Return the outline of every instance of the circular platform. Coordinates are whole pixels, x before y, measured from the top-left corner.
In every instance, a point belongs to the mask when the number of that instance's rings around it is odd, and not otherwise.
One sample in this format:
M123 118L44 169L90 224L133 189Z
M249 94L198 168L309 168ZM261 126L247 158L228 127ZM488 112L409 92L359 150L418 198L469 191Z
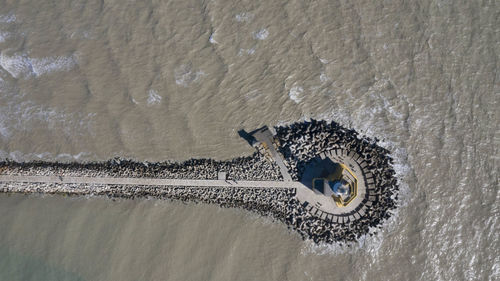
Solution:
M346 223L358 219L364 215L368 207L372 205L370 201L376 200L376 197L370 195L370 190L373 190L374 184L373 176L368 169L368 163L355 152L350 152L344 149L333 149L319 154L318 157L314 158L306 164L305 169L301 177L301 183L308 187L308 189L297 190L297 198L302 202L311 213L327 220L339 223ZM334 181L333 177L337 176L339 165L350 172L356 180L356 193L354 198L344 206L338 204L335 199L336 195L333 189L329 188L322 188L313 182L323 179Z

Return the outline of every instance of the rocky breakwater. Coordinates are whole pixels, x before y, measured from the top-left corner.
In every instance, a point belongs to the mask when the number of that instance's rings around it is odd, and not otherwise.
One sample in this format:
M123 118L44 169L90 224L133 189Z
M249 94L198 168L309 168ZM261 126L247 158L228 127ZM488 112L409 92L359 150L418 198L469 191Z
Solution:
M289 217L288 224L304 236L312 239L316 242L355 241L363 235L373 235L383 222L390 217L392 212L396 207L399 188L393 167L393 160L389 155L389 151L377 145L378 140L359 136L356 131L345 128L334 122L312 120L308 122L296 123L275 128L280 152L284 157L284 163L294 180L300 181L308 165L323 154L328 154L334 151L346 151L346 157L352 157L362 168L362 179L367 185L366 193L362 201L355 209L339 215L329 215L307 202L298 202L293 215Z
M321 153L339 148L355 152L366 161L365 170L374 175L374 183L369 195L370 201L363 202L367 207L362 215L357 215L356 219L337 221L323 215L306 202L301 202L297 196L298 183L284 184L282 175L279 168L262 146L256 145L257 150L253 155L226 161L217 161L209 159L193 159L183 162L161 162L157 163L139 162L117 158L104 162L80 163L60 163L37 161L20 163L7 160L0 162L0 176L42 176L56 178L61 176L61 182L53 181L0 181L0 192L30 194L37 193L76 196L103 196L111 198L154 198L189 202L217 204L222 207L237 207L271 217L286 224L289 228L295 230L305 239L310 239L317 243L329 243L354 241L364 234L371 234L369 230L380 225L382 221L390 216L390 210L394 209L397 190L397 184L388 151L378 146L372 140L358 137L357 132L343 128L334 122L312 121L274 128L277 133L274 141L279 144L277 148L284 158L284 162L294 180L299 181L307 164ZM220 186L200 186L157 184L125 184L67 183L62 182L62 177L117 178L152 178L156 179L203 180L215 183L222 171L227 180L219 180ZM242 187L234 184L239 181L259 181L266 184ZM280 185L272 186L279 181Z
M161 199L174 200L183 202L217 204L222 207L231 208L241 208L258 213L264 216L270 216L281 221L285 221L291 210L289 202L293 202L295 195L295 188L238 188L216 187L182 186L144 185L83 184L61 183L30 183L18 182L4 183L0 182L0 192L8 193L37 194L52 194L68 196L104 196L112 199L119 198L133 199L138 198Z
M0 162L0 174L11 175L63 176L113 177L141 178L145 177L152 178L177 179L217 179L220 172L226 173L228 180L265 180L282 181L282 176L278 168L272 159L265 157L263 149L260 145L252 156L240 157L225 161L218 161L211 159L192 159L182 162L165 161L152 163L150 162L139 162L126 159L116 158L103 162L88 162L84 163L72 162L67 163L40 161L22 162L17 162L6 160Z

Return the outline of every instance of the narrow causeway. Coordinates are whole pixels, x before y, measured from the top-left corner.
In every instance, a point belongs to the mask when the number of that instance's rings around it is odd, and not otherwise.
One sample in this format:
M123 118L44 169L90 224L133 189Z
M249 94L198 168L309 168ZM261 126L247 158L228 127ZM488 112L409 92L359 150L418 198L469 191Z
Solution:
M105 162L65 163L39 161L21 162L7 160L0 162L0 193L49 194L80 196L103 196L111 198L154 198L214 204L224 207L237 207L271 217L286 224L289 228L297 232L305 239L310 239L317 243L354 242L362 236L375 232L391 214L396 205L398 186L389 151L377 145L377 140L361 137L353 130L345 128L334 122L312 120L273 128L263 127L251 132L239 131L240 136L256 149L252 155L224 161L209 159L193 159L183 162L136 162L131 160L116 158Z

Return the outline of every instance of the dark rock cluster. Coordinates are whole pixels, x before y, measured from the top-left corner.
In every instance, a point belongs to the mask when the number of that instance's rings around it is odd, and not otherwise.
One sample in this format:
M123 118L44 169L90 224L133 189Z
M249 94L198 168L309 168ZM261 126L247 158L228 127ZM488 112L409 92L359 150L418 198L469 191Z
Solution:
M4 193L41 194L53 194L71 196L104 196L110 198L123 198L127 199L142 198L170 199L185 202L203 203L216 204L222 207L231 208L242 208L266 216L270 216L278 220L285 222L291 221L290 215L296 214L292 209L296 206L298 201L295 198L296 190L293 188L253 188L193 187L156 186L150 185L114 185L92 184L42 183L24 183L15 182L11 183L0 183L0 192Z
M280 142L279 150L284 157L284 161L293 179L299 181L306 165L321 153L336 149L342 149L357 152L368 165L364 168L364 172L369 172L373 174L374 184L372 189L367 189L367 197L373 198L368 209L359 219L339 224L325 220L311 214L307 209L305 205L300 208L296 208L302 217L307 217L307 223L315 226L302 228L298 224L293 222L292 227L297 229L303 236L311 238L316 242L349 241L354 241L362 235L369 233L370 228L380 226L382 222L390 217L391 211L396 208L397 193L399 189L395 173L392 167L393 161L389 155L389 151L377 145L378 139L360 138L356 131L345 128L334 122L312 120L308 122L296 123L290 125L276 128L277 137Z
M303 122L275 128L280 153L284 156L284 161L293 179L299 181L307 163L323 152L335 149L354 151L368 164L364 169L372 174L374 179L373 188L369 189L370 205L359 218L341 223L322 218L308 206L307 202L300 202L297 198L295 188L192 187L113 185L44 183L0 183L0 192L33 193L103 196L114 198L140 198L147 197L216 204L223 207L238 207L271 217L283 222L290 228L296 231L305 239L310 239L317 243L349 242L357 240L361 236L367 234L371 235L370 230L380 226L385 219L389 218L396 205L398 186L389 152L376 144L377 140L359 137L356 131L345 128L333 122L311 120L310 122ZM121 159L115 159L105 162L83 163L55 163L38 161L25 163L20 163L8 161L0 162L0 174L17 175L46 175L128 177L145 177L187 179L217 179L219 172L227 172L227 179L242 180L283 180L280 171L276 164L265 156L259 146L257 151L251 156L238 158L227 161L217 161L209 159L193 159L180 163L173 162L143 163Z

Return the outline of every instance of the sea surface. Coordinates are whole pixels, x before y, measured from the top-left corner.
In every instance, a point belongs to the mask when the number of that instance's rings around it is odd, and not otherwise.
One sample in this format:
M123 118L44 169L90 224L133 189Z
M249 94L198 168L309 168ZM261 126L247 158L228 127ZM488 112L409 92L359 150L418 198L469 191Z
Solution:
M367 236L351 246L317 245L304 240L281 224L243 210L156 200L117 200L47 196L0 195L0 280L500 280L500 194L499 190L500 104L500 9L498 1L234 1L212 0L141 1L123 0L97 1L0 0L0 158L17 160L94 161L119 156L145 161L210 157L222 160L249 154L254 150L236 134L239 129L251 130L263 125L278 125L312 118L334 120L367 136L381 138L381 145L391 150L401 189L398 209L376 236Z

